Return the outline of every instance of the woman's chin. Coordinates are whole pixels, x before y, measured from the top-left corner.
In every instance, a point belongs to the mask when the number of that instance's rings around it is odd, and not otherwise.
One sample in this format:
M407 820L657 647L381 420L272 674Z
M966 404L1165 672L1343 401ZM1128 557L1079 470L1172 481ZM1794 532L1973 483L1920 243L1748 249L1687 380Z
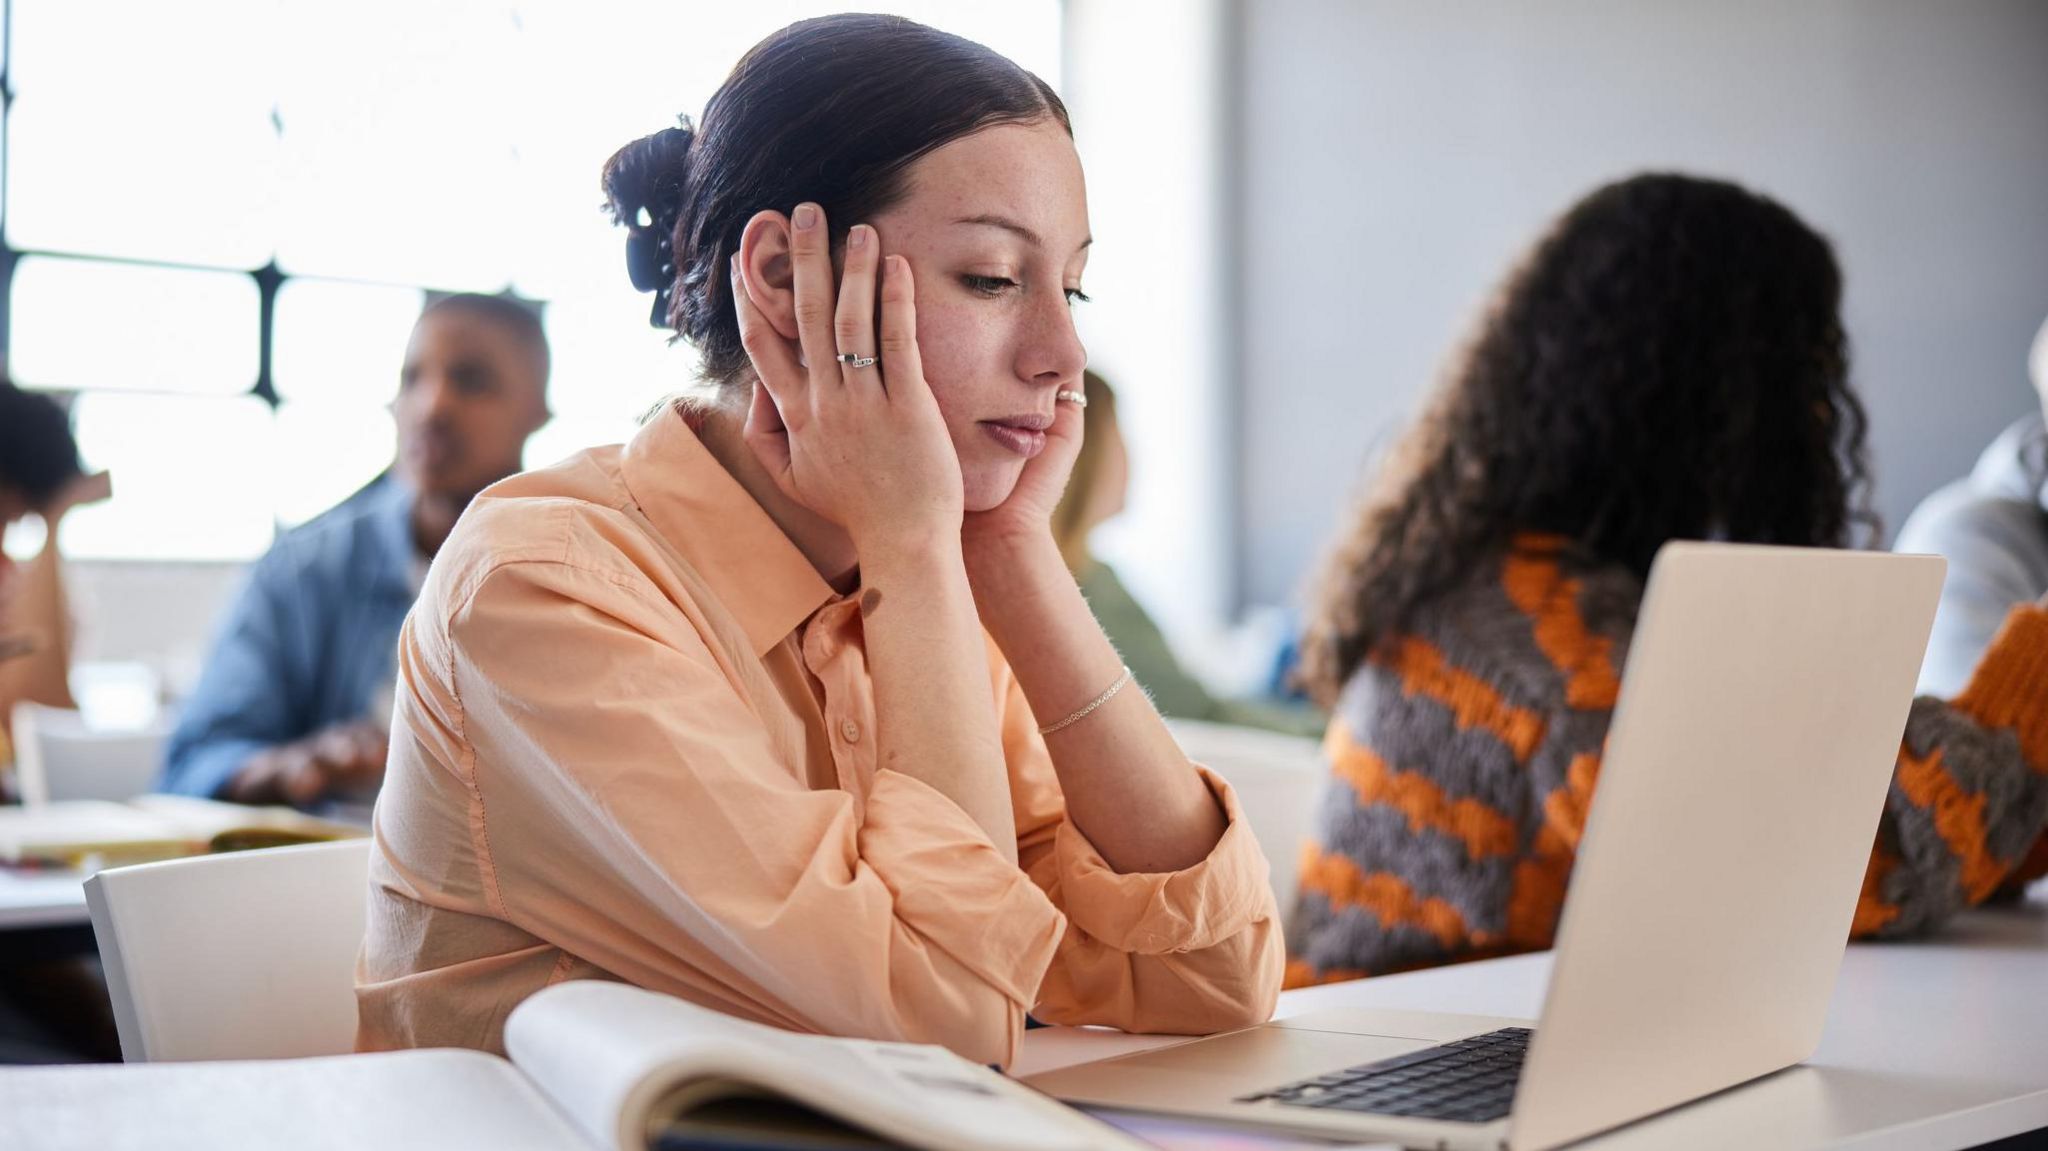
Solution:
M963 509L970 514L990 511L1002 505L1014 491L1022 472L1022 463L983 466L964 473Z

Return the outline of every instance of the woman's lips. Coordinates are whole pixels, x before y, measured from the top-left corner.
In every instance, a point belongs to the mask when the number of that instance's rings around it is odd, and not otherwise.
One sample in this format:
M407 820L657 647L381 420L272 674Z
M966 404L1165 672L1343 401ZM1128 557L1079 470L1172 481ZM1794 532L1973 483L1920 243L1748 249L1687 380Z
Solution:
M1033 421L981 421L979 425L998 443L1027 460L1034 457L1044 450L1047 440L1046 432L1028 424L1038 422Z

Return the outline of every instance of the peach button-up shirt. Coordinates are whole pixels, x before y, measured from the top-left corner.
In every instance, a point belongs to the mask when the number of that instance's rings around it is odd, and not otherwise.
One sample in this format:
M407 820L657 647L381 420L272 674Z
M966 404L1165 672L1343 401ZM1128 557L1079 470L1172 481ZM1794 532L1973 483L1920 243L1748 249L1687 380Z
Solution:
M1025 1017L1153 1032L1202 1033L1264 1021L1275 1003L1284 959L1266 865L1227 784L1203 770L1229 824L1207 859L1179 873L1117 874L1066 816L1057 775L1015 678L992 641L988 653L1015 813L1018 865L1009 864L969 816L933 787L876 763L874 696L856 603L835 593L671 409L651 420L628 446L593 450L495 486L475 501L440 554L401 636L390 764L376 809L367 935L358 966L359 1048L451 1045L501 1051L504 1019L526 995L566 978L620 979L751 1020L808 1032L939 1043L980 1062L1009 1062Z

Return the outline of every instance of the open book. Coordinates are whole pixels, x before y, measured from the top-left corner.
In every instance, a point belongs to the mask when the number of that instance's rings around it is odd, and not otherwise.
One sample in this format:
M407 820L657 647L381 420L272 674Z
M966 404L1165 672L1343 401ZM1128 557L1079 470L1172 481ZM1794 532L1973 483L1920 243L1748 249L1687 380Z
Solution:
M800 1035L728 1017L658 993L616 983L579 980L540 991L515 1010L505 1032L510 1061L472 1051L415 1051L282 1061L31 1068L0 1075L0 1146L59 1148L149 1147L152 1151L191 1151L289 1145L296 1148L587 1149L591 1151L740 1151L911 1148L927 1151L1132 1151L1146 1144L939 1047Z
M69 867L93 867L140 863L208 852L355 837L366 834L365 828L314 817L287 807L256 807L182 796L144 795L123 803L98 800L64 800L24 807L0 807L0 864Z

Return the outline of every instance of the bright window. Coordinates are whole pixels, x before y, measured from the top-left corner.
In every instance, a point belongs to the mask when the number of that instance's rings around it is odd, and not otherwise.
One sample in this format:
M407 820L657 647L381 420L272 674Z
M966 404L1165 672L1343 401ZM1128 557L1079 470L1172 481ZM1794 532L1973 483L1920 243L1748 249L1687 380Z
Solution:
M777 27L842 6L792 0L710 5L659 0L372 0L321 6L281 0L6 0L5 72L15 96L0 133L7 160L3 242L20 257L7 292L7 369L19 384L74 395L73 418L87 463L114 471L116 499L65 519L66 551L88 558L244 560L377 476L392 459L395 435L387 407L425 290L511 292L541 302L555 362L549 399L556 417L527 447L529 467L631 435L643 411L693 378L695 354L646 325L648 298L632 291L623 272L623 237L600 210L599 171L616 147L699 111L742 52ZM911 0L877 5L984 42L1058 85L1060 0Z
M295 278L285 281L278 291L274 324L273 370L276 390L281 400L357 406L383 406L395 395L411 328L423 305L426 293L413 287Z
M79 3L74 0L15 0L9 5L14 27L7 73L16 95L8 115L7 241L16 248L253 269L271 258L277 140L271 121L270 67L259 47L274 26L274 4L265 0L208 0L206 4Z
M21 386L53 389L168 392L192 395L248 393L258 379L260 295L256 282L246 274L99 261L28 256L17 266L10 294L8 371Z
M266 490L277 471L272 410L254 395L214 397L88 393L80 396L72 409L80 451L88 467L114 469L114 498L72 511L63 521L61 543L67 555L80 559L165 559L251 557L261 552L272 539L273 523Z

